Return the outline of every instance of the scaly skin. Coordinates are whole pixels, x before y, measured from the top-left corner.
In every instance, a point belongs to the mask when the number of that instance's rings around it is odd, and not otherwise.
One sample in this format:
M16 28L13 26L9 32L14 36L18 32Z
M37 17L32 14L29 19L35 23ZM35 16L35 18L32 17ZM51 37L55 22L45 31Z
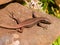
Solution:
M47 22L44 24L51 24L50 20L48 18L42 17L39 17L35 18L31 18L24 21L19 24L12 26L8 25L0 24L0 27L10 29L20 29L22 27L31 27L39 22L42 22L40 21L45 20Z

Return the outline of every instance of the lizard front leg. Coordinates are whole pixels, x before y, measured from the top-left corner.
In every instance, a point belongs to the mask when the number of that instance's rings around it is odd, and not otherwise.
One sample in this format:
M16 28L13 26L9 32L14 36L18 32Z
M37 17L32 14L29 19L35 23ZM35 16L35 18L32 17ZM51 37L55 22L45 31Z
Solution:
M48 27L47 24L38 23L37 26L41 27L42 28L44 29L42 30L47 30Z

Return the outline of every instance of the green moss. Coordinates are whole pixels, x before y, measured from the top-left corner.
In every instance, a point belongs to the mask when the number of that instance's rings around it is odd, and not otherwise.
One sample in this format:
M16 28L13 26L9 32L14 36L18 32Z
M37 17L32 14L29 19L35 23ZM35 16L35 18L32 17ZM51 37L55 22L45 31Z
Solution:
M60 35L53 43L52 45L60 45Z
M20 2L20 4L24 5L28 4L24 1Z

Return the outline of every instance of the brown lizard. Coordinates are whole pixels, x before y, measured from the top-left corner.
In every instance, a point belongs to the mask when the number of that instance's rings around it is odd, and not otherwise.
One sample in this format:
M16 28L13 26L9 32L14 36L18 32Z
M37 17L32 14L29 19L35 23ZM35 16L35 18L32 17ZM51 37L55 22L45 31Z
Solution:
M36 18L32 18L25 20L19 24L12 26L8 25L0 24L0 27L10 29L18 29L22 27L24 27L28 28L44 20L47 22L45 23L47 24L51 24L50 20L48 18L42 17L38 17ZM45 20L49 20L47 21Z
M18 22L15 18L11 17L12 18L17 22L17 25L11 26L10 25L0 24L0 27L8 29L21 29L23 27L28 28L33 26L34 25L40 23L38 22L46 24L51 24L51 22L48 18L42 17L35 17L34 19L34 17L23 21L23 22L18 23ZM33 14L32 14L33 16L35 15ZM40 26L40 25L39 24L39 26Z

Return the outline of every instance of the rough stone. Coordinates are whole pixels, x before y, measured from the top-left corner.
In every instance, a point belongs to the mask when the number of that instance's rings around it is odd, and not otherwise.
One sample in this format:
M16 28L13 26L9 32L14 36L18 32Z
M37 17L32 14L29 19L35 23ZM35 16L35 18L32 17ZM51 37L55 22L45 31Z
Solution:
M0 0L0 5L7 3L13 0Z
M50 15L43 12L40 12L33 10L35 13L34 12L35 16L40 17L42 16L43 17L49 18L51 21L51 25L48 26L47 30L45 30L41 27L36 26L36 25L31 28L25 28L23 29L23 33L20 33L15 30L8 29L0 28L0 37L3 37L3 35L10 34L11 34L11 35L16 33L17 34L19 35L18 38L19 36L18 40L19 39L18 43L18 45L20 40L20 44L21 45L51 45L54 40L60 35L60 19L58 19L55 17ZM17 25L15 21L12 21L14 20L10 18L9 15L11 15L9 12L13 13L11 12L13 12L15 17L21 21L23 21L27 19L32 18L32 9L30 9L21 5L22 4L16 3L12 3L8 5L4 8L2 9L0 9L0 24L14 25ZM15 36L14 35L14 37L15 37ZM17 40L18 39L16 39L16 40Z

